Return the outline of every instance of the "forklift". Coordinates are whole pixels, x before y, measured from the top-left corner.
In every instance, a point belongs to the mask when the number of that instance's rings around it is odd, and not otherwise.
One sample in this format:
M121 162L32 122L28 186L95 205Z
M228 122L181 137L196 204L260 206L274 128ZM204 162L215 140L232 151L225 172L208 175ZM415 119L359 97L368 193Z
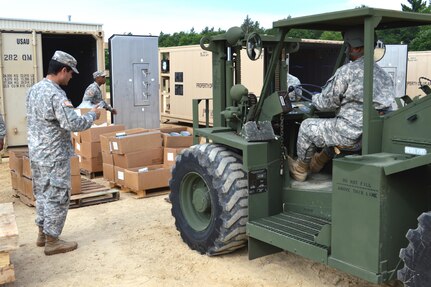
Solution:
M286 19L274 22L275 36L246 34L238 27L231 28L225 34L201 38L201 48L213 53L213 126L199 126L198 110L199 100L193 101L195 145L185 150L177 156L170 181L172 209L176 227L185 243L192 249L210 256L225 254L247 245L249 260L283 251L291 252L338 269L373 283L403 282L405 286L430 286L431 276L431 91L427 81L420 86L427 96L397 99L397 107L389 113L380 114L373 107L373 64L385 51L375 49L375 32L395 28L431 25L431 15L371 8L359 8L350 10ZM287 156L295 154L298 128L301 121L309 117L330 117L334 114L315 111L309 100L314 94L306 85L302 86L304 95L298 99L289 97L292 88L287 85L288 64L286 58L300 49L301 40L286 37L291 28L341 32L353 27L362 27L364 31L364 71L363 130L359 149L337 155L330 166L303 182L294 181L289 175ZM253 61L263 56L265 73L263 86L260 95L250 94L245 86L241 84L240 49L246 49L248 57ZM346 62L343 47L333 67L334 72ZM209 101L204 100L208 111ZM311 87L322 83L310 83Z

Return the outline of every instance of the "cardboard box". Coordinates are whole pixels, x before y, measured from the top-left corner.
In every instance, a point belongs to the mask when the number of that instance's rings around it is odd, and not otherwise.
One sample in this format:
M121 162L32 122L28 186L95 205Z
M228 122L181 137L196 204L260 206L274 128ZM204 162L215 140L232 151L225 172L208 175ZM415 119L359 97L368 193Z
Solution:
M150 131L148 129L140 128L136 128L134 129L121 130L119 131L101 134L99 137L100 138L101 148L102 152L111 152L110 139L115 137L118 133L129 135L142 133Z
M32 174L31 170L30 161L29 157L26 155L22 157L23 164L23 168L22 175L30 179L32 178Z
M162 140L160 131L151 131L149 132L141 133L137 134L129 135L122 137L117 137L110 140L111 148L112 153L120 154L124 154L132 152L140 151L144 149L154 147L158 147L162 146Z
M76 154L75 156L72 156L70 160L70 164L71 176L78 175L80 175L80 171L79 158Z
M193 129L191 128L186 127L182 126L174 125L170 125L172 126L164 126L159 128L158 130L159 130L163 133L179 132L187 130L187 132L188 130L191 134ZM189 130L190 129L192 130Z
M113 156L114 155L109 152L106 152L102 151L102 161L105 165L105 163L110 165L114 165Z
M114 170L115 174L114 175L114 179L115 183L121 186L125 186L125 169L123 168L114 166Z
M125 168L130 168L144 166L148 165L163 164L163 147L156 147L154 148L147 148L137 152L132 152L124 154L112 154L113 158L114 166Z
M15 171L11 170L10 169L11 181L11 185L14 190L19 190L19 180L18 178L19 176Z
M81 175L72 175L71 178L71 195L78 194L82 193L81 192Z
M28 151L9 151L9 168L19 175L22 176L23 168L23 156L28 156Z
M76 153L85 157L96 157L100 156L101 158L101 149L100 142L90 142L84 141L80 143L75 142L75 153Z
M179 127L181 128L177 128L176 127L174 131L172 127L170 132L162 133L163 137L163 146L172 148L185 147L189 147L193 145L193 135L187 136L172 136L168 134L171 132L175 132L179 133L182 131L186 131L192 134L193 130L192 128L184 127ZM165 130L169 130L166 128L162 129Z
M103 166L102 157L96 157L90 158L79 155L79 161L80 169L83 169L89 172L98 172L103 171Z
M193 136L171 136L168 134L163 133L163 145L166 147L174 148L183 147L189 147L193 145Z
M115 173L114 166L109 164L103 163L103 178L106 180L110 182L115 182Z
M71 132L72 138L72 143L74 147L75 145L75 143L80 143L81 141L81 133L79 132Z
M122 131L126 128L125 127L124 125L108 125L110 126L92 127L84 131L80 132L80 141L83 142L100 142L100 135L108 133L110 133L118 131Z
M138 168L125 169L125 182L126 187L136 191L165 187L169 186L169 181L171 177L171 173L170 168L163 165L155 165L151 166L147 166L147 171L141 171L144 167Z
M26 178L27 177L22 177L22 181L23 187L22 194L23 194L27 197L32 200L35 200L33 193L33 190L32 179Z
M167 166L171 166L175 164L176 156L185 148L171 148L165 147L164 150L163 160L163 164Z
M99 109L100 111L100 118L93 122L93 124L98 125L106 124L107 122L107 111L104 109ZM78 115L79 116L83 115L87 113L92 109L88 108L76 108L75 111Z

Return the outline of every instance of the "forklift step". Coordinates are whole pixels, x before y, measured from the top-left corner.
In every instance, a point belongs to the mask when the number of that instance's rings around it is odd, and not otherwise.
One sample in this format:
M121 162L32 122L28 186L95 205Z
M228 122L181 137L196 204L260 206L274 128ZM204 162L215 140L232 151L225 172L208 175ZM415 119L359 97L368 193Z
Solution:
M282 249L302 255L311 259L326 263L330 244L330 221L307 215L287 211L276 215L251 221L247 225L248 235L251 237Z

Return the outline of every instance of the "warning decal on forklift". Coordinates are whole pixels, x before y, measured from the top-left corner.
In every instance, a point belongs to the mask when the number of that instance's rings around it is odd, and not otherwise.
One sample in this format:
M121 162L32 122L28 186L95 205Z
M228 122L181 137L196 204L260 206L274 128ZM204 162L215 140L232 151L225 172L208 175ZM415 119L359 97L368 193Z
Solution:
M249 194L267 192L267 170L265 169L260 169L262 170L258 170L250 171L248 174L248 178Z

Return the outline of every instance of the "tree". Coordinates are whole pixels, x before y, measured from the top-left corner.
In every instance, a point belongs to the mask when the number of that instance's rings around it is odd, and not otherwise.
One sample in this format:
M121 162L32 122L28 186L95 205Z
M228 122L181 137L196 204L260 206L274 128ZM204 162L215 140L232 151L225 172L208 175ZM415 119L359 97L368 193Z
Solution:
M428 27L421 28L417 27L410 27L408 28L402 28L385 30L384 33L379 32L380 39L382 39L384 43L389 44L409 44L409 50L420 50L424 49L427 45L427 39L426 38ZM406 12L425 13L431 13L431 9L430 5L427 5L427 1L419 0L408 0L409 5L401 4L401 10Z
M410 12L429 13L430 13L430 7L428 6L427 5L426 1L420 0L407 0L411 7L408 6L404 4L401 4L402 11Z
M246 34L248 34L252 32L262 33L266 30L264 28L260 27L260 23L258 21L254 21L247 15L241 27Z

